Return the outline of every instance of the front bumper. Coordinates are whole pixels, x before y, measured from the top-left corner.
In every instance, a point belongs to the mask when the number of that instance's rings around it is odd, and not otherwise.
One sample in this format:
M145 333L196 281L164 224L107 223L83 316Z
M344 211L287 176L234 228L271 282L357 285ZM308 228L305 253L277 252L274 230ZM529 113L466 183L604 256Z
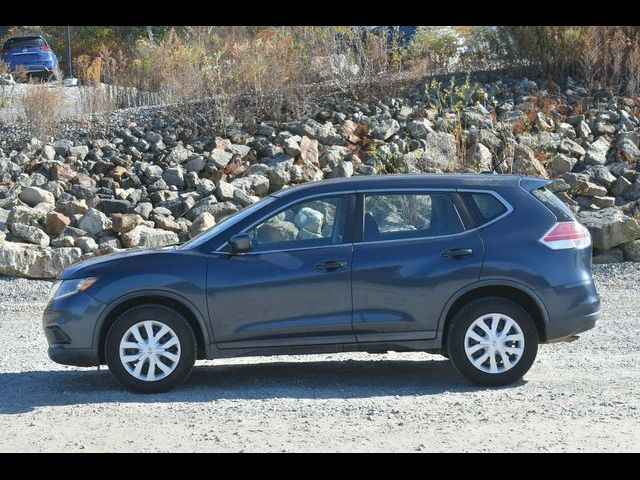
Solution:
M55 362L60 364L84 367L98 366L100 363L99 357L97 349L69 349L62 345L53 345L48 348L48 357Z
M49 346L48 353L50 358L57 363L80 366L94 366L99 365L98 345L94 335L100 314L106 305L82 291L65 298L51 301L47 306L43 314L43 327Z

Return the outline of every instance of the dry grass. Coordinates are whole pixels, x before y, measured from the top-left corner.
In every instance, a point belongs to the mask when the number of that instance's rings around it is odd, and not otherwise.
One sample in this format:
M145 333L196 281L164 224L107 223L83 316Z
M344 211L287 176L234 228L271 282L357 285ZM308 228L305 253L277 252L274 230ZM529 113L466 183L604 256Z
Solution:
M60 117L60 112L64 104L64 95L58 88L50 88L45 85L36 85L28 89L21 95L20 102L24 122L28 125L33 133L40 138L44 138L53 135Z

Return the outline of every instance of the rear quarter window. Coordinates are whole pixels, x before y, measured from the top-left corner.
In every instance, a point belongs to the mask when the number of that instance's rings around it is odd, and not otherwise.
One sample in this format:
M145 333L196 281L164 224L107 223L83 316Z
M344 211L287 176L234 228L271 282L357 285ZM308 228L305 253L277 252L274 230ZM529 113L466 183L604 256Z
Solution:
M507 212L507 207L496 197L490 193L478 192L461 192L460 195L464 202L473 222L473 227L479 227L499 217Z
M554 194L546 188L542 187L531 192L533 196L550 210L556 217L560 221L572 221L576 219L569 207Z

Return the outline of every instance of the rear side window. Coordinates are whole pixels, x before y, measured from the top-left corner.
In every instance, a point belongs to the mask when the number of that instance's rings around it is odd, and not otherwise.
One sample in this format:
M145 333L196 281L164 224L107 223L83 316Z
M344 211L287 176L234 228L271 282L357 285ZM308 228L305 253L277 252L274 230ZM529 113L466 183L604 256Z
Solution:
M493 195L489 193L477 192L461 192L460 194L472 219L474 227L478 227L491 221L507 212L507 207Z
M449 194L445 193L408 193L366 194L364 198L364 241L375 241L431 237L455 234L461 232L463 228L460 218Z
M547 207L556 217L558 221L572 221L576 219L569 207L562 202L558 197L546 188L542 187L531 192L533 196Z
M45 46L46 42L41 38L13 38L15 39L10 39L5 42L4 49L13 50L28 48L39 48Z

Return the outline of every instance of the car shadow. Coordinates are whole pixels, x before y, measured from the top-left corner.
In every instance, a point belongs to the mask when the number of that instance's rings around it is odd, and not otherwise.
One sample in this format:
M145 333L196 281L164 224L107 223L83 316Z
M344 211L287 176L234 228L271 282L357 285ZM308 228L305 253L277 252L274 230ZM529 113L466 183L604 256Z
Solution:
M134 403L203 402L227 399L258 400L278 398L315 399L429 395L482 390L488 388L472 385L460 376L447 359L418 361L408 360L348 360L339 361L271 362L244 364L198 365L184 384L169 392L151 395L134 394L124 390L106 369L81 369L0 373L0 415L23 413L38 407L101 403ZM526 383L521 381L503 388L513 388Z

